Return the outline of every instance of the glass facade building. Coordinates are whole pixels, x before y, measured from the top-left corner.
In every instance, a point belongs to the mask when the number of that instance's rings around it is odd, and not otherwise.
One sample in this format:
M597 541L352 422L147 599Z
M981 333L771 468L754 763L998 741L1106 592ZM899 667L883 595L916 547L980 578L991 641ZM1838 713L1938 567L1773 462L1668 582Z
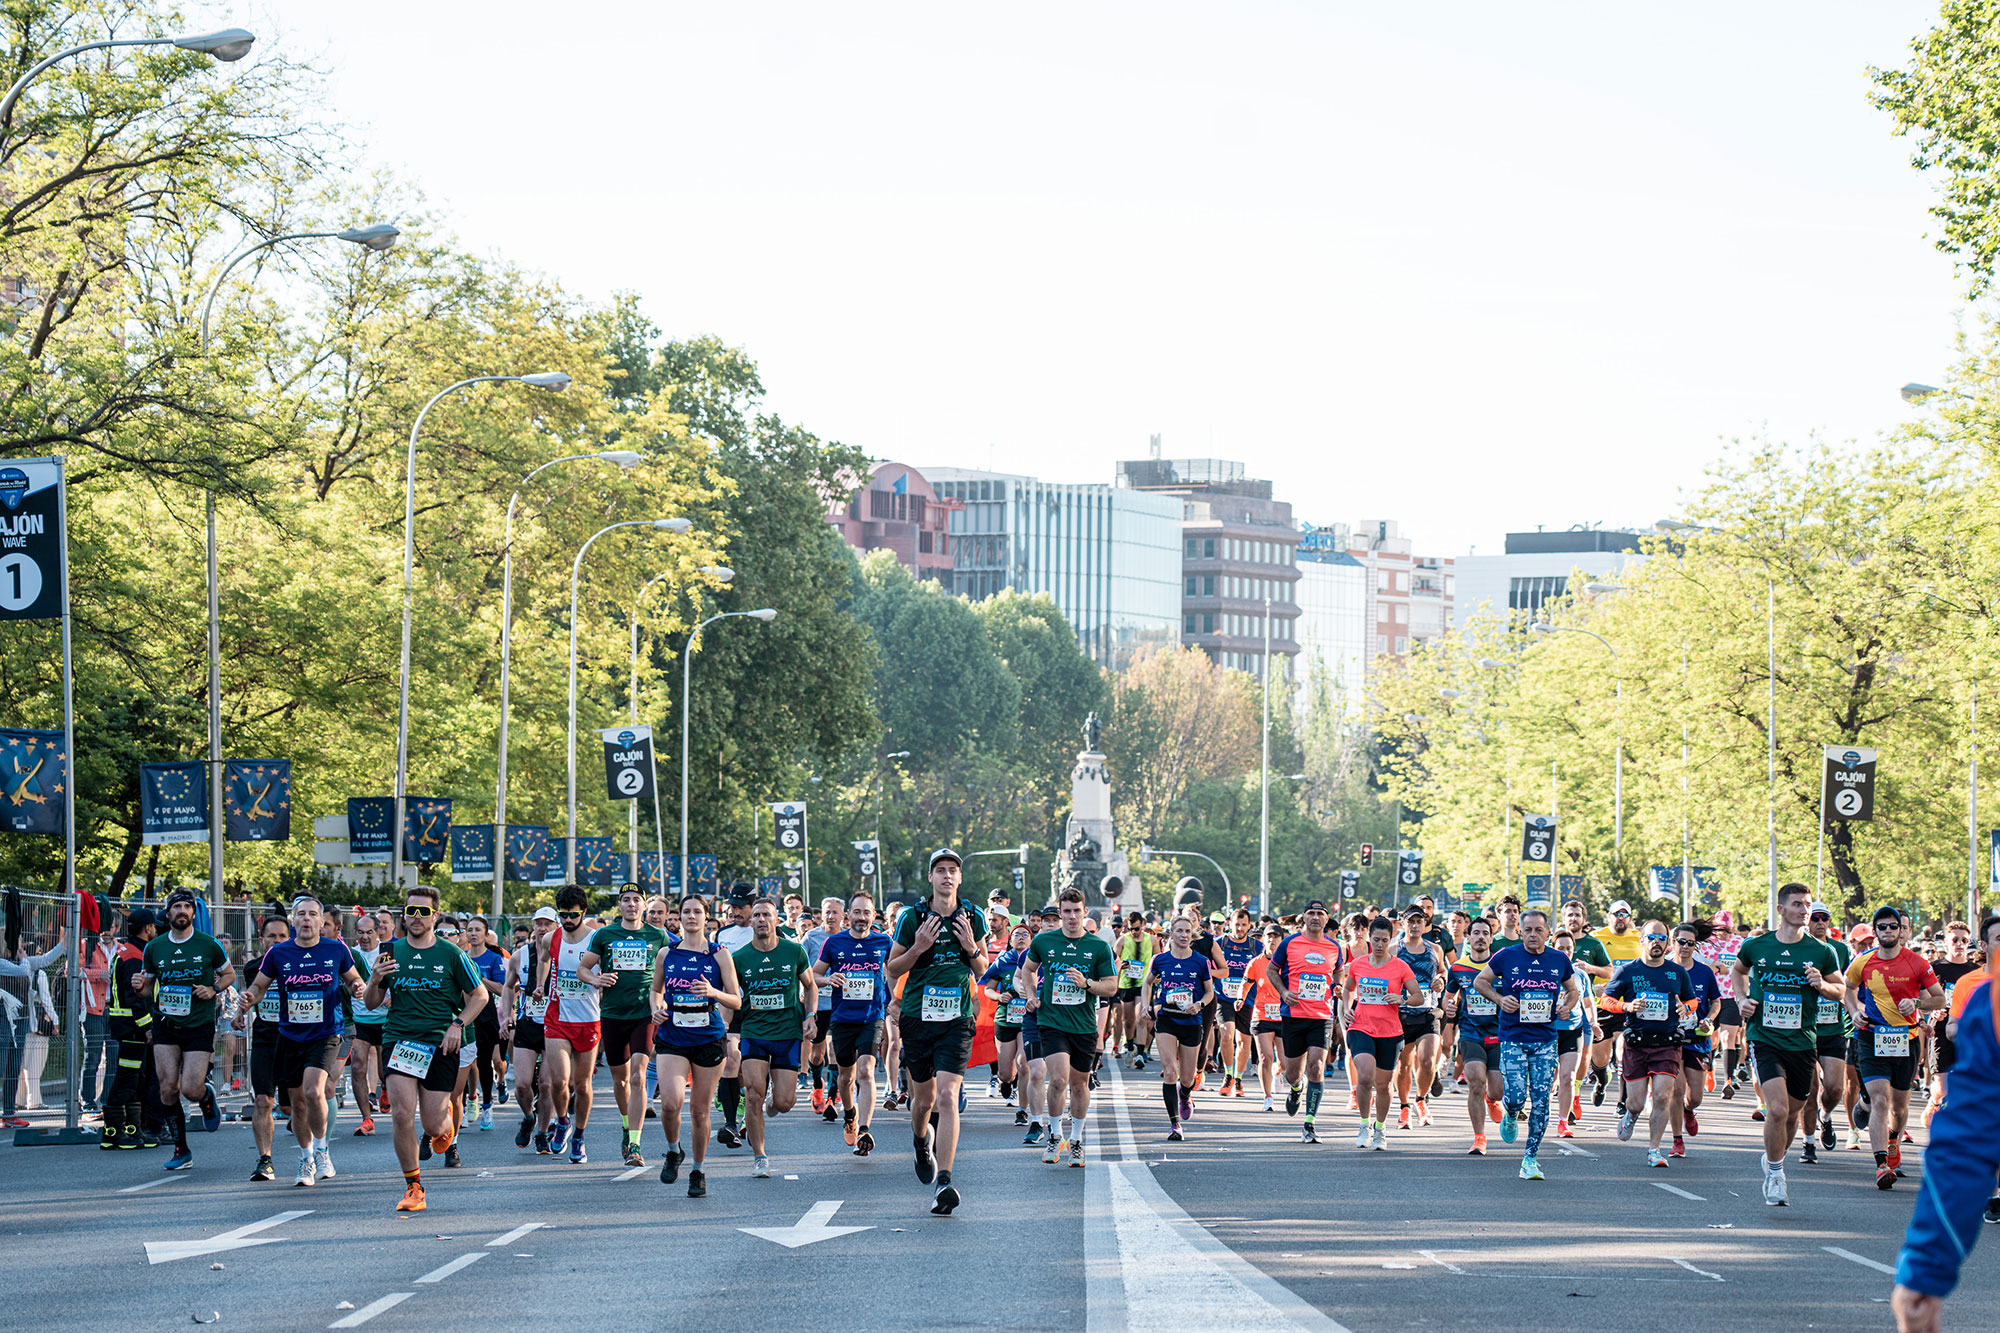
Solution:
M1298 675L1302 687L1309 681L1312 668L1324 670L1333 686L1345 697L1349 710L1357 709L1363 699L1369 658L1368 570L1361 562L1344 551L1301 545L1298 555L1299 580L1293 592L1299 605L1298 638L1307 663L1302 663Z

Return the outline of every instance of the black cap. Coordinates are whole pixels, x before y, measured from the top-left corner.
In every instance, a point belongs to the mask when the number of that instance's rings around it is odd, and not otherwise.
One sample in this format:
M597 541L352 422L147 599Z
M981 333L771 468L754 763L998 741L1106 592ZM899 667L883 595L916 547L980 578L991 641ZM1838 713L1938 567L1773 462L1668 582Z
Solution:
M1320 910L1324 912L1329 910L1325 901L1320 899L1315 898L1308 901L1305 905L1303 911Z
M1045 916L1055 916L1059 915L1059 909L1058 904L1052 902L1047 904L1039 911L1038 915Z
M929 859L927 867L927 874L935 869L940 862L947 860L963 868L962 859L956 851L948 847L941 847L932 853Z
M1900 925L1904 919L1903 913L1897 908L1889 905L1884 905L1876 910L1871 919L1871 923L1878 923L1885 919L1892 919Z
M731 906L746 905L754 902L756 896L752 886L747 883L737 883L731 887L727 901Z
M132 910L129 914L126 922L128 929L137 929L149 926L157 926L159 920L149 908L139 907Z
M197 896L190 890L183 888L178 888L171 892L166 901L166 907L171 908L175 903L184 901L193 906L198 902Z
M1426 917L1430 914L1418 904L1413 903L1404 910L1403 915L1405 919L1412 917Z

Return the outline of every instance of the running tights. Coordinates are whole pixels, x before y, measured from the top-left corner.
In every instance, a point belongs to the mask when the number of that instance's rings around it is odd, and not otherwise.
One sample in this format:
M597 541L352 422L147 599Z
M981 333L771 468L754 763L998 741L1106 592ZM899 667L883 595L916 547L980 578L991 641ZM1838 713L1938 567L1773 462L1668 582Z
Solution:
M1505 1041L1501 1042L1501 1069L1507 1113L1512 1114L1525 1104L1529 1111L1528 1131L1525 1144L1526 1156L1536 1156L1547 1127L1549 1102L1557 1072L1557 1050L1555 1040L1536 1043Z

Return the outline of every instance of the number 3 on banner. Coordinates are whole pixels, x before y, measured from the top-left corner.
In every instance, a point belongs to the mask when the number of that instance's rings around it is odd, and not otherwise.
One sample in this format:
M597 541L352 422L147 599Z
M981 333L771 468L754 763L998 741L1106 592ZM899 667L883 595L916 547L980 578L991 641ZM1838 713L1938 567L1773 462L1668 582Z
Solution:
M40 565L25 553L13 552L0 557L0 605L9 610L22 610L34 603L41 593L44 581Z

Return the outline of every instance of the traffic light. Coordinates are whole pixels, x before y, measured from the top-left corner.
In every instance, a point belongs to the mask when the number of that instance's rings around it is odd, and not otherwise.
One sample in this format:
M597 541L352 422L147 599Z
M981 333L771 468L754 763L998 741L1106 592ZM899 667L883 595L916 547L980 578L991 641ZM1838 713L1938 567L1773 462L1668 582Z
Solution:
M1360 867L1365 868L1371 867L1374 849L1372 843L1363 843L1360 847Z

